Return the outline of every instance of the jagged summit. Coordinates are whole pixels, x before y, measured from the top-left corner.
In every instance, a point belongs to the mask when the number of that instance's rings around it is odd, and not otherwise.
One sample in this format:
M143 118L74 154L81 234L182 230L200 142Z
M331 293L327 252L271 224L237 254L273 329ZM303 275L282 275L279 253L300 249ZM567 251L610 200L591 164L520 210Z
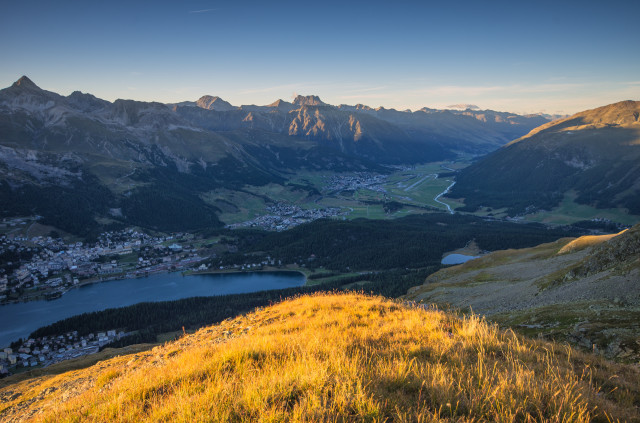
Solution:
M268 105L267 107L284 108L290 108L294 105L292 103L285 101L281 99L279 99L274 102Z
M102 109L102 108L107 107L110 103L107 101L99 99L91 94L85 93L80 92L82 91L75 91L68 96L67 97L67 102L74 107L81 110L85 112L90 112Z
M356 110L375 110L372 107L359 103L355 105Z
M324 102L316 95L296 95L295 105L281 99L268 106L247 105L235 106L217 96L206 95L188 102L165 104L136 101L106 101L78 91L63 97L56 93L36 88L26 76L14 85L0 90L0 114L9 115L1 122L11 122L11 130L2 131L1 144L22 145L28 138L34 147L52 149L56 139L55 148L65 152L69 147L63 140L81 140L77 133L81 133L88 151L94 149L94 143L104 139L106 132L114 144L104 148L104 154L129 160L134 151L126 150L118 140L123 132L130 133L127 137L145 143L150 139L156 139L176 157L199 157L201 147L208 151L210 144L183 143L183 139L204 136L216 138L229 131L246 130L259 130L261 142L271 143L274 134L311 140L318 148L328 148L357 158L365 157L374 164L378 161L392 163L441 160L456 151L490 151L526 133L541 123L534 120L521 118L516 125L501 127L493 122L473 123L465 116L445 116L445 122L438 113L431 116L362 105L333 106ZM27 110L40 124L58 131L55 135L29 128L25 135L22 120L9 117L14 113L23 113ZM159 131L172 139L166 142L155 133L146 131ZM212 154L209 159L216 161L220 159L220 155Z
M204 109L219 111L225 111L236 110L237 108L217 96L204 95L196 103L197 106Z
M321 101L319 97L315 95L306 95L308 96L297 95L293 102L294 105L305 106L321 106L328 105L322 101Z
M39 87L31 80L26 76L22 76L11 86L29 89L35 89L40 90L40 87Z

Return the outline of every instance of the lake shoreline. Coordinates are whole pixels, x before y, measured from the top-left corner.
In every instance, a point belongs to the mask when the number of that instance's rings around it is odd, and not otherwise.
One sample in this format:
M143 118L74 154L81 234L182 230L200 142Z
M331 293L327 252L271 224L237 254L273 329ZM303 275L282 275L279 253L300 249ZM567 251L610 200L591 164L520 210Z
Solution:
M309 281L308 276L300 270L272 268L262 268L264 269L246 270L214 270L198 271L190 269L188 270L167 270L147 272L144 274L128 275L125 273L105 278L97 277L86 279L79 282L79 283L62 290L53 290L36 296L13 300L5 300L0 303L0 308L6 305L33 302L34 301L53 301L59 298L68 292L74 289L101 283L110 282L127 279L144 279L154 275L176 273L180 272L183 276L213 274L237 274L260 273L271 273L275 272L290 273L296 273L301 275L305 278L304 286L309 286Z
M0 320L13 323L0 329L0 345L11 342L30 333L39 328L71 316L112 308L124 307L143 302L155 302L170 301L193 297L216 296L239 294L304 286L307 280L306 276L301 272L292 270L257 270L248 272L215 272L188 274L181 272L170 272L152 274L147 277L119 279L104 283L86 283L78 289L70 289L56 299L21 302L0 307Z
M309 281L307 275L303 272L299 270L288 269L268 268L263 269L251 270L210 270L202 271L182 272L183 276L201 275L212 274L239 274L262 273L295 273L299 274L303 276L305 280L304 286L307 286Z

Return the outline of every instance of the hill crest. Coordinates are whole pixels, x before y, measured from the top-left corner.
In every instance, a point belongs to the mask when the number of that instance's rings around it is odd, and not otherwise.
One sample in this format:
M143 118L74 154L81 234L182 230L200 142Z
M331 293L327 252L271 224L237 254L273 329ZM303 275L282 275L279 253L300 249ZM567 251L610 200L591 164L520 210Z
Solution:
M539 134L544 134L549 132L572 131L577 131L585 129L594 129L615 126L636 128L640 128L640 101L627 100L615 103L592 109L583 111L563 119L553 121L534 129L527 134L513 141L512 144L531 138Z

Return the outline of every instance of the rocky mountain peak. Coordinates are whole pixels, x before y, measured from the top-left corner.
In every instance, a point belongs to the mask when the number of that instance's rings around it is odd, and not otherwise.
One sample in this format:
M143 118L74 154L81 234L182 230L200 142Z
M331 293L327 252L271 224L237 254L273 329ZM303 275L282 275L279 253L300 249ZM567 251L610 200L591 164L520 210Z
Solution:
M294 105L303 106L323 106L327 104L323 102L322 102L318 96L312 95L305 96L299 95L297 95L293 102Z
M281 99L279 99L274 102L268 105L267 107L284 108L290 108L292 105L292 103L290 103Z
M23 76L16 81L12 86L14 87L18 87L26 89L31 89L40 90L40 88L32 81L26 76L23 75Z
M107 107L110 103L104 100L99 99L92 95L87 93L83 93L79 91L75 91L67 97L67 103L77 109L81 110L85 112L90 112L102 109L102 108Z
M229 103L220 98L217 96L204 95L196 103L197 106L204 109L219 111L226 111L235 110L236 108Z

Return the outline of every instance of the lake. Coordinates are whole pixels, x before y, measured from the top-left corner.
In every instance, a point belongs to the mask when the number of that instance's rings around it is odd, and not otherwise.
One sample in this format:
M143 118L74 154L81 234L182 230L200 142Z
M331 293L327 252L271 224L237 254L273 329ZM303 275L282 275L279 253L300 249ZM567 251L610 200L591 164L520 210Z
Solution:
M21 338L26 338L32 331L62 319L83 313L131 305L142 302L153 302L166 301L198 296L212 296L253 292L302 286L305 282L305 276L295 272L255 272L249 273L208 274L184 276L180 273L155 274L145 278L117 280L87 285L72 289L59 298L51 301L35 301L0 306L0 347L8 346L11 342Z
M441 264L450 265L461 264L474 259L481 257L482 256L472 256L460 254L450 254L448 255L442 259Z

